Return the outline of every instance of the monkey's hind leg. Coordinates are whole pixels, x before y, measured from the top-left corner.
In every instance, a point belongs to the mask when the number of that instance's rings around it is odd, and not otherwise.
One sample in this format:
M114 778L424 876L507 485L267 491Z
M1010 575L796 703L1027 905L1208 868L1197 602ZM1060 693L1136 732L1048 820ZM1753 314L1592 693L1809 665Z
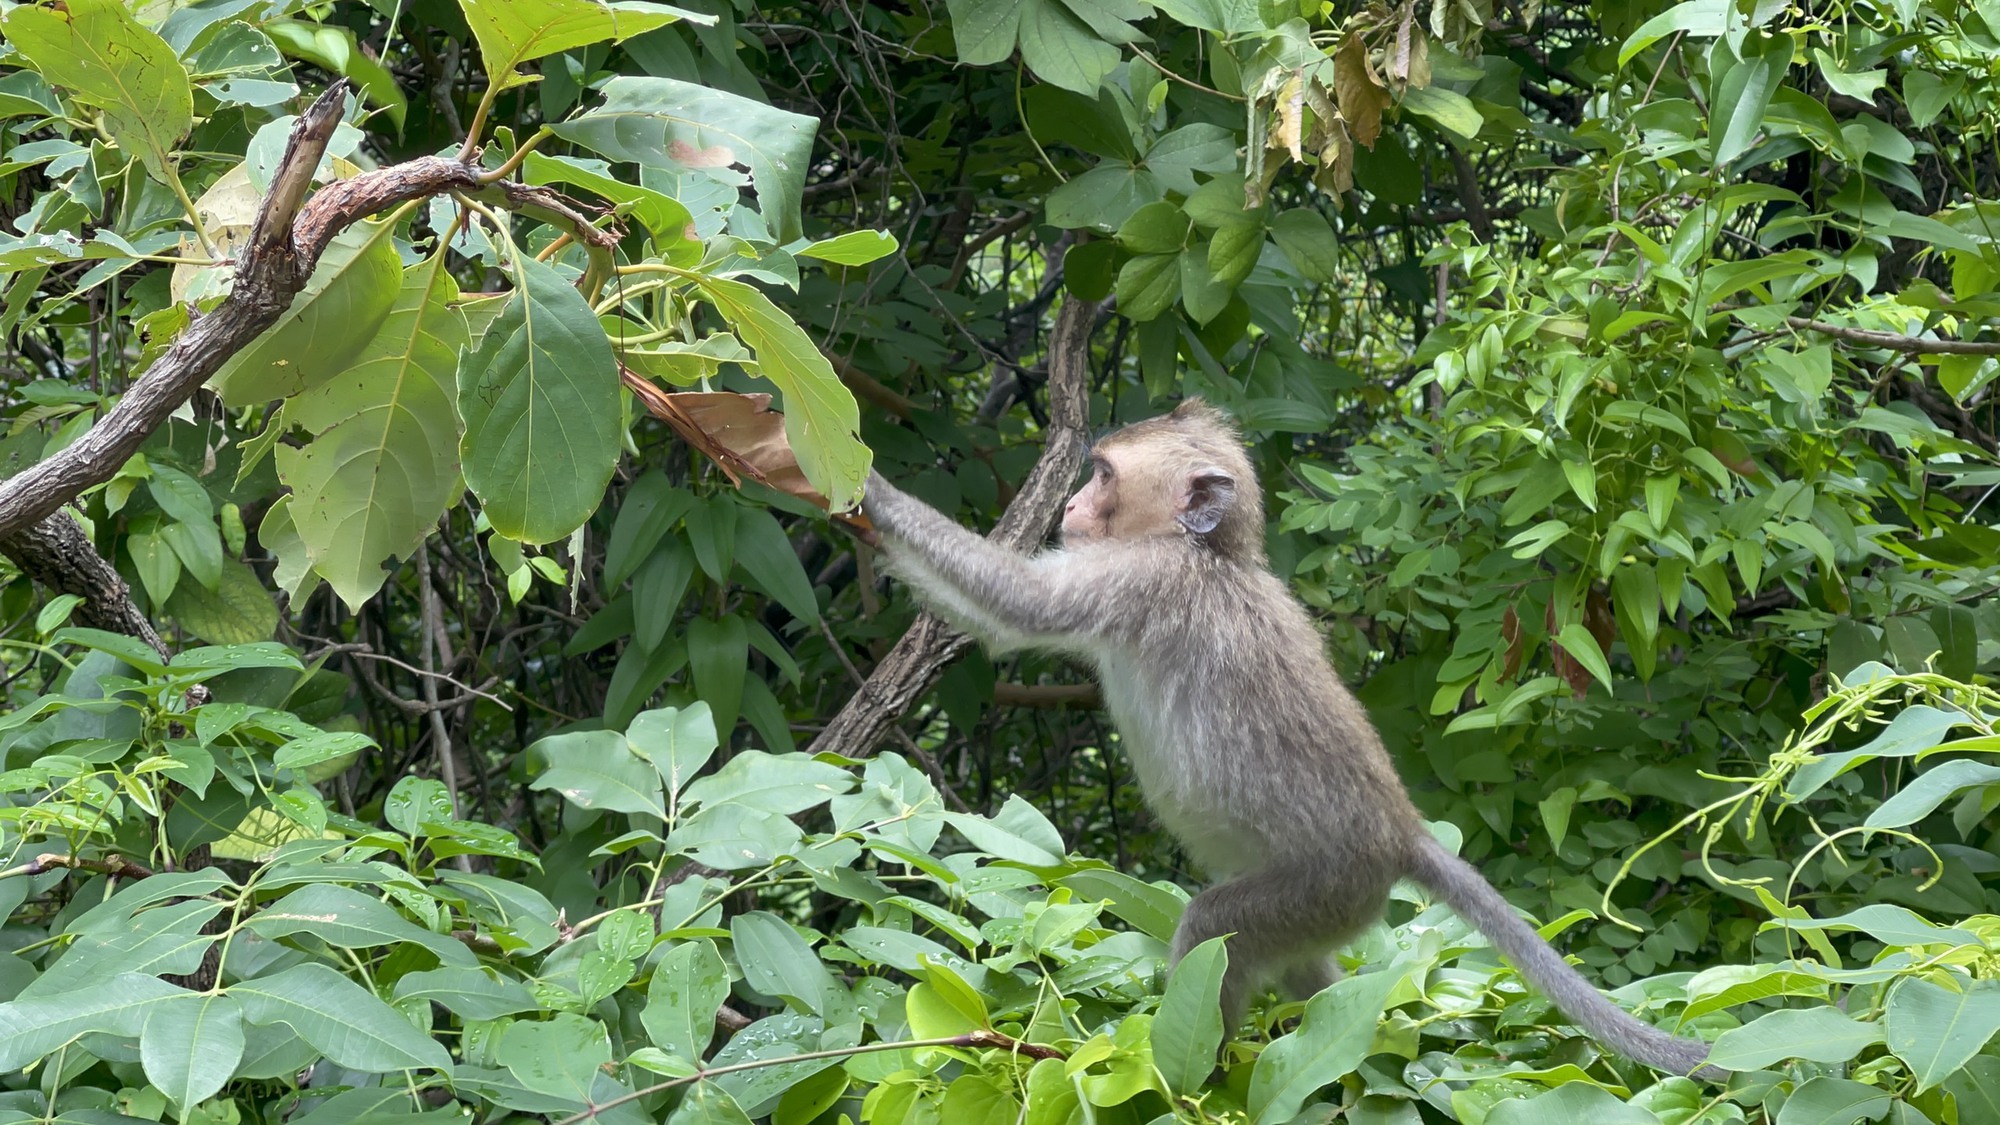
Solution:
M1337 962L1329 955L1316 953L1291 963L1280 976L1280 986L1290 998L1301 1001L1308 1000L1341 978L1342 974Z
M1204 940L1226 934L1229 964L1222 987L1222 1009L1227 1029L1240 1027L1256 989L1278 975L1289 992L1311 987L1299 997L1309 996L1332 981L1331 964L1324 952L1365 925L1380 904L1339 898L1319 890L1325 884L1303 865L1273 864L1201 892L1188 904L1173 938L1172 955L1174 963Z

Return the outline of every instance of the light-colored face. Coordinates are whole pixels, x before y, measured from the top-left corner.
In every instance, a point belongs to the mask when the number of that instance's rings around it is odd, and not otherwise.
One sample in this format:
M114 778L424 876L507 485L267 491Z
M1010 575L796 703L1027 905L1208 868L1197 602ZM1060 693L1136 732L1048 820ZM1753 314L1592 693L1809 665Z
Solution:
M1065 541L1074 543L1179 533L1174 498L1163 473L1163 460L1143 443L1128 442L1115 444L1102 443L1091 453L1091 477L1066 504L1062 526Z

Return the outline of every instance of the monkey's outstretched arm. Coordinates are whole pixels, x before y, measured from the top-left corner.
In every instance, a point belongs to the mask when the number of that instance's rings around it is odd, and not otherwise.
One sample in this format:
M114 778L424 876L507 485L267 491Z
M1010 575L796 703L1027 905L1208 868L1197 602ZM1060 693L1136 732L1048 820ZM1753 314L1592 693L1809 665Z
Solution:
M1063 646L1085 644L1101 635L1109 625L1102 610L1107 598L1088 596L1060 553L1029 558L993 544L872 473L862 505L887 546L894 569L949 618L1002 649L1026 645Z

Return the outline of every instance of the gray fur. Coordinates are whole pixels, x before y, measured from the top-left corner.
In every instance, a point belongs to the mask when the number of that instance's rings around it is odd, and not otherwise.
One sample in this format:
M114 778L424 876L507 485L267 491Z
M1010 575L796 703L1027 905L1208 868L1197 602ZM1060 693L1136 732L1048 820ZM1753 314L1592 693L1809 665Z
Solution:
M1028 557L995 546L872 474L864 503L894 570L940 614L1001 653L1030 647L1068 653L1095 665L1108 707L1150 807L1196 863L1221 882L1192 899L1173 938L1173 959L1214 935L1232 934L1222 1004L1233 1028L1257 988L1274 982L1303 997L1338 976L1328 954L1380 917L1391 885L1405 875L1431 890L1482 932L1567 1014L1609 1047L1658 1069L1688 1075L1707 1057L1705 1045L1665 1034L1613 1006L1536 934L1478 872L1429 838L1374 728L1324 656L1323 643L1307 611L1264 563L1262 505L1248 457L1224 418L1195 403L1110 436L1097 449L1109 463L1072 504L1068 547Z

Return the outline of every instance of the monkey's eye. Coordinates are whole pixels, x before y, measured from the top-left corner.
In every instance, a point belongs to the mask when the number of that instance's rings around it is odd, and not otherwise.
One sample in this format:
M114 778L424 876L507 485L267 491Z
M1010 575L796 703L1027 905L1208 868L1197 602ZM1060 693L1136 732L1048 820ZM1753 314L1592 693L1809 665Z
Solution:
M1102 457L1091 457L1090 464L1093 479L1109 480L1113 476L1113 471L1109 462Z

